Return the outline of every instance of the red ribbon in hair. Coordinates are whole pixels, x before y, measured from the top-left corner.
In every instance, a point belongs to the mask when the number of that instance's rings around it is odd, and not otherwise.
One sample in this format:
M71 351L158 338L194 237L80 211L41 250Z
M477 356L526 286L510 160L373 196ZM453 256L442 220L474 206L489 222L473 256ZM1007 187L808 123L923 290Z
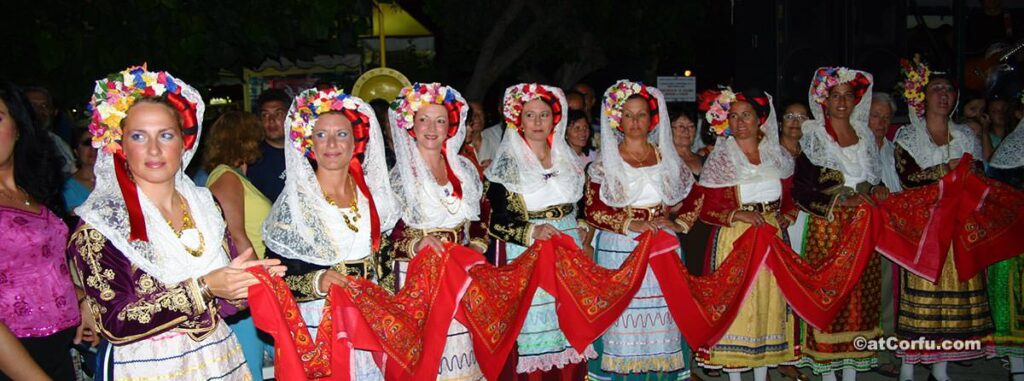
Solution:
M371 193L366 183L361 164L357 158L353 157L350 161L349 166L349 172L353 178L360 192L367 198L370 210L371 226L372 248L374 252L378 251L380 247L380 218Z
M123 150L119 150L113 155L116 178L128 211L130 230L129 240L148 242L148 235L146 229L144 216L142 212L136 185L131 178L128 172L126 157Z

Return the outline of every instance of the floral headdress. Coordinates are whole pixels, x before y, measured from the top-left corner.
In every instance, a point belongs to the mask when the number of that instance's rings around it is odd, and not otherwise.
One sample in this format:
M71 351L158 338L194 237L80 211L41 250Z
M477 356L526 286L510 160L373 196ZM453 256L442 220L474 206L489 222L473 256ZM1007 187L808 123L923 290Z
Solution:
M89 131L93 137L92 146L113 154L121 151L122 128L121 123L126 116L129 108L140 98L147 97L165 96L182 116L186 149L191 149L195 141L196 127L196 104L186 99L181 94L181 82L166 72L150 72L145 65L130 67L103 80L97 81L91 101L87 108L91 116Z
M702 92L699 101L699 109L706 112L705 117L710 124L710 128L716 135L726 137L731 136L731 128L728 119L728 113L731 106L737 99L737 96L730 88L726 87L719 90L706 90Z
M902 84L903 91L902 94L908 105L916 114L919 117L923 116L925 111L925 106L924 102L925 96L925 88L929 82L932 72L926 63L922 61L919 55L915 55L913 61L905 59L900 60L901 71L905 78Z
M92 146L113 157L115 177L128 210L130 229L129 240L148 242L148 236L137 188L127 169L127 161L121 144L123 136L122 123L132 105L143 97L164 97L180 116L182 123L182 132L186 157L190 157L199 134L199 119L197 113L202 101L194 89L166 72L158 71L149 71L145 65L130 67L96 82L93 95L87 108L91 115L91 120L88 128L92 137ZM181 92L188 88L194 100L190 100Z
M817 70L812 82L813 90L813 98L816 103L823 105L829 94L830 89L841 84L850 83L854 88L858 102L870 84L870 79L863 75L861 72L844 67L822 67Z
M562 117L561 103L556 95L539 84L531 83L533 84L521 84L507 88L502 111L508 128L517 129L521 131L521 113L525 104L535 99L540 99L547 103L552 109L553 123L555 126L559 123Z
M311 135L313 128L317 119L323 114L331 112L341 112L353 125L353 130L356 136L357 145L355 154L362 153L359 149L359 135L363 135L364 145L367 133L359 134L358 131L368 128L369 121L367 116L360 113L358 109L361 101L337 88L331 88L324 90L313 88L304 91L297 96L290 111L291 121L289 137L294 147L300 150L306 157L313 158Z
M449 137L458 129L460 112L462 105L457 98L457 93L449 87L438 83L416 83L411 86L402 89L395 101L391 104L391 108L397 112L398 116L396 120L397 127L407 131L412 134L415 113L425 105L432 104L445 106L449 115Z
M605 112L608 117L610 127L615 130L621 131L622 108L630 96L637 95L642 96L648 103L651 114L651 124L648 129L649 131L658 125L660 116L659 113L657 100L649 92L646 86L640 82L633 82L625 80L620 80L607 91L604 100L603 99Z

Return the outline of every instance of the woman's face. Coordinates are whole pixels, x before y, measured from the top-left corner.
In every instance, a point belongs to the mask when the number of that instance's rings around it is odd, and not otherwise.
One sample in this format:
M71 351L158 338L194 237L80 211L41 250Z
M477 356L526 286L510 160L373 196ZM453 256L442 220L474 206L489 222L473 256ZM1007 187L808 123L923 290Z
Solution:
M76 155L79 159L81 166L86 167L93 167L97 156L97 149L92 147L92 135L86 130L79 136L78 136L74 147Z
M848 83L844 83L832 87L829 91L828 97L824 101L828 112L828 116L835 119L849 119L855 105L856 99L856 95L852 86Z
M547 103L540 99L535 99L524 104L520 119L525 141L533 143L546 143L547 138L553 130L553 113L551 108Z
M18 136L16 125L9 109L4 101L0 99L0 166L6 166L12 164L14 147Z
M485 119L483 106L478 102L469 102L468 104L474 115L467 122L467 134L474 135L478 134L484 129Z
M755 110L751 104L745 101L735 101L732 105L728 113L728 118L732 131L733 136L738 140L756 139L756 135L758 130L758 116Z
M421 149L440 151L447 137L447 133L449 122L447 111L443 105L430 104L422 107L414 114L414 121L413 130L415 134L417 147Z
M944 78L939 78L930 82L925 89L925 110L930 113L936 113L940 115L949 115L953 109L956 99L956 91L949 80Z
M784 109L782 128L782 136L795 140L799 140L802 136L802 123L809 119L809 110L801 104L796 103L788 106Z
M977 118L981 115L985 108L986 104L986 100L981 98L971 100L964 105L963 115L965 118L972 119Z
M581 118L572 122L568 127L566 133L566 137L569 144L574 148L581 149L587 145L590 137L590 126L585 118Z
M312 132L312 150L316 158L318 170L346 170L353 155L354 143L353 127L350 121L342 115L335 113L329 113L319 117L315 123Z
M649 105L644 99L634 98L626 101L622 109L622 119L620 125L626 139L645 139L651 126L651 118Z
M673 120L671 125L673 136L673 141L675 145L683 147L690 147L694 140L696 129L694 122L686 115L681 115L674 120Z
M146 102L136 104L130 108L124 121L122 144L130 172L139 186L162 184L172 182L181 165L184 143L180 127L173 109L163 104Z

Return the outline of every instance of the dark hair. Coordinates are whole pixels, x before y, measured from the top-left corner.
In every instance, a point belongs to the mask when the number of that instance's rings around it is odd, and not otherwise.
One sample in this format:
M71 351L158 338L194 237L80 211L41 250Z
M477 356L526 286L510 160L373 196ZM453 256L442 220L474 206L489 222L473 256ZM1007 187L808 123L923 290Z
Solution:
M259 109L268 102L277 101L281 102L285 108L291 107L292 99L285 91L276 88L272 88L262 91L256 101L256 112L259 112Z
M30 107L18 88L14 85L5 81L0 81L0 101L6 105L16 128L18 138L15 142L13 151L15 183L33 198L59 216L63 216L65 212L62 197L62 184L63 176L59 159L53 143L47 134L34 128L30 114Z
M590 120L588 115L584 111L580 110L569 110L567 120L567 129L578 120L586 120L588 131L590 128ZM586 144L583 148L583 153L588 156L592 148L590 139L588 139Z
M388 111L390 107L390 103L385 100L380 98L376 98L368 102L374 112L379 124L381 125L382 129L387 128L389 123L388 116Z
M681 116L685 116L695 123L697 122L694 111L685 104L681 103L673 103L667 105L669 122L670 124Z

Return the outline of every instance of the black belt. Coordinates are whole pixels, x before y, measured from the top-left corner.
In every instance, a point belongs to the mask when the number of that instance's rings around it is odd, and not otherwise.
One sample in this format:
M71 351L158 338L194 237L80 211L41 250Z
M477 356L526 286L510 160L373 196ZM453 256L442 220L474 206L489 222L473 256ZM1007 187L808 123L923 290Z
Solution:
M560 219L567 216L575 216L575 204L562 204L550 206L540 211L531 211L527 213L529 219L540 219L553 220Z

